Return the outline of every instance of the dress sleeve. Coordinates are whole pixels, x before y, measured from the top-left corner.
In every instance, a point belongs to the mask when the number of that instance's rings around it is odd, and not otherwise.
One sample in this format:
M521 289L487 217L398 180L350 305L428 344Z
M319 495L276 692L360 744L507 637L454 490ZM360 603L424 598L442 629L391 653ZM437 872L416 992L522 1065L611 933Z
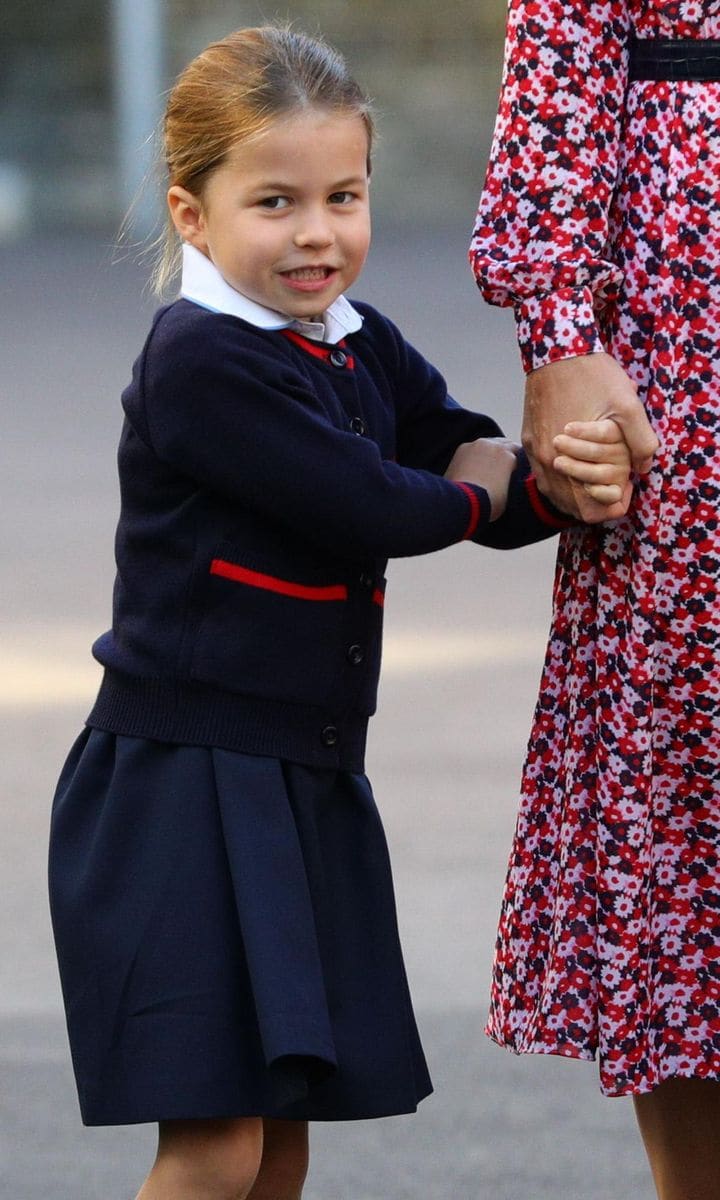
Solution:
M630 20L626 0L510 0L501 95L491 152L470 251L471 262L483 297L491 304L514 307L523 365L527 372L555 360L604 350L595 319L607 289L618 283L623 274L608 254L608 214L617 176L618 149L627 83Z

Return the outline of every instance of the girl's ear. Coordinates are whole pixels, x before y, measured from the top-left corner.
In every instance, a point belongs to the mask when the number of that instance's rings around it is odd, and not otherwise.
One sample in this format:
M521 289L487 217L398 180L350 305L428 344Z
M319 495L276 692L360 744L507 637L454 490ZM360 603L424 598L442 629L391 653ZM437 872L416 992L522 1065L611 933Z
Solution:
M187 190L178 185L174 185L168 190L167 199L170 216L177 231L182 240L207 254L208 250L206 237L204 216L201 201Z

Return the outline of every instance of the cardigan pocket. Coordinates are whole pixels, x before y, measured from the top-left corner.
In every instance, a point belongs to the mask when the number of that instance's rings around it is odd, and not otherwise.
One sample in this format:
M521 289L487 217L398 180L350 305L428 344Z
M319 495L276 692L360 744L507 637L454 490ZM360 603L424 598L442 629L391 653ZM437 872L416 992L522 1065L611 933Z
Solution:
M348 641L349 590L340 570L313 567L281 575L269 571L268 564L234 554L226 545L210 563L205 588L203 615L195 639L191 668L192 677L236 692L295 703L324 707L337 703L341 693Z

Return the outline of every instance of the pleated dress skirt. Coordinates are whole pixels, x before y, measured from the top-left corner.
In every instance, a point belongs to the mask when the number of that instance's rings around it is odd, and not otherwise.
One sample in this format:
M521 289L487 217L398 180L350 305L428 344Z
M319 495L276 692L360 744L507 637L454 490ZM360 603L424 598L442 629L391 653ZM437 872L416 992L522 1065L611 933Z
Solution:
M366 776L210 748L173 745L86 729L74 745L59 780L53 810L50 852L51 909L73 1061L84 1124L97 1125L194 1118L258 1116L304 1120L357 1119L411 1112L432 1089L414 1018L400 946L387 845Z

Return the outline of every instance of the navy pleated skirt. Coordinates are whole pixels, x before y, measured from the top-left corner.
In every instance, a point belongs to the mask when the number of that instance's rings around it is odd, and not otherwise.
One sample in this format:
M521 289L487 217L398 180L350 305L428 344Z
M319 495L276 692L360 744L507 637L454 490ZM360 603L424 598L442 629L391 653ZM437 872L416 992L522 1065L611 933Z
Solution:
M366 777L210 748L178 746L85 729L71 751L58 784L53 811L50 853L51 908L73 1060L83 1120L89 1126L175 1119L253 1116L317 1120L366 1118L413 1111L431 1086L413 1015L401 953L386 841Z

